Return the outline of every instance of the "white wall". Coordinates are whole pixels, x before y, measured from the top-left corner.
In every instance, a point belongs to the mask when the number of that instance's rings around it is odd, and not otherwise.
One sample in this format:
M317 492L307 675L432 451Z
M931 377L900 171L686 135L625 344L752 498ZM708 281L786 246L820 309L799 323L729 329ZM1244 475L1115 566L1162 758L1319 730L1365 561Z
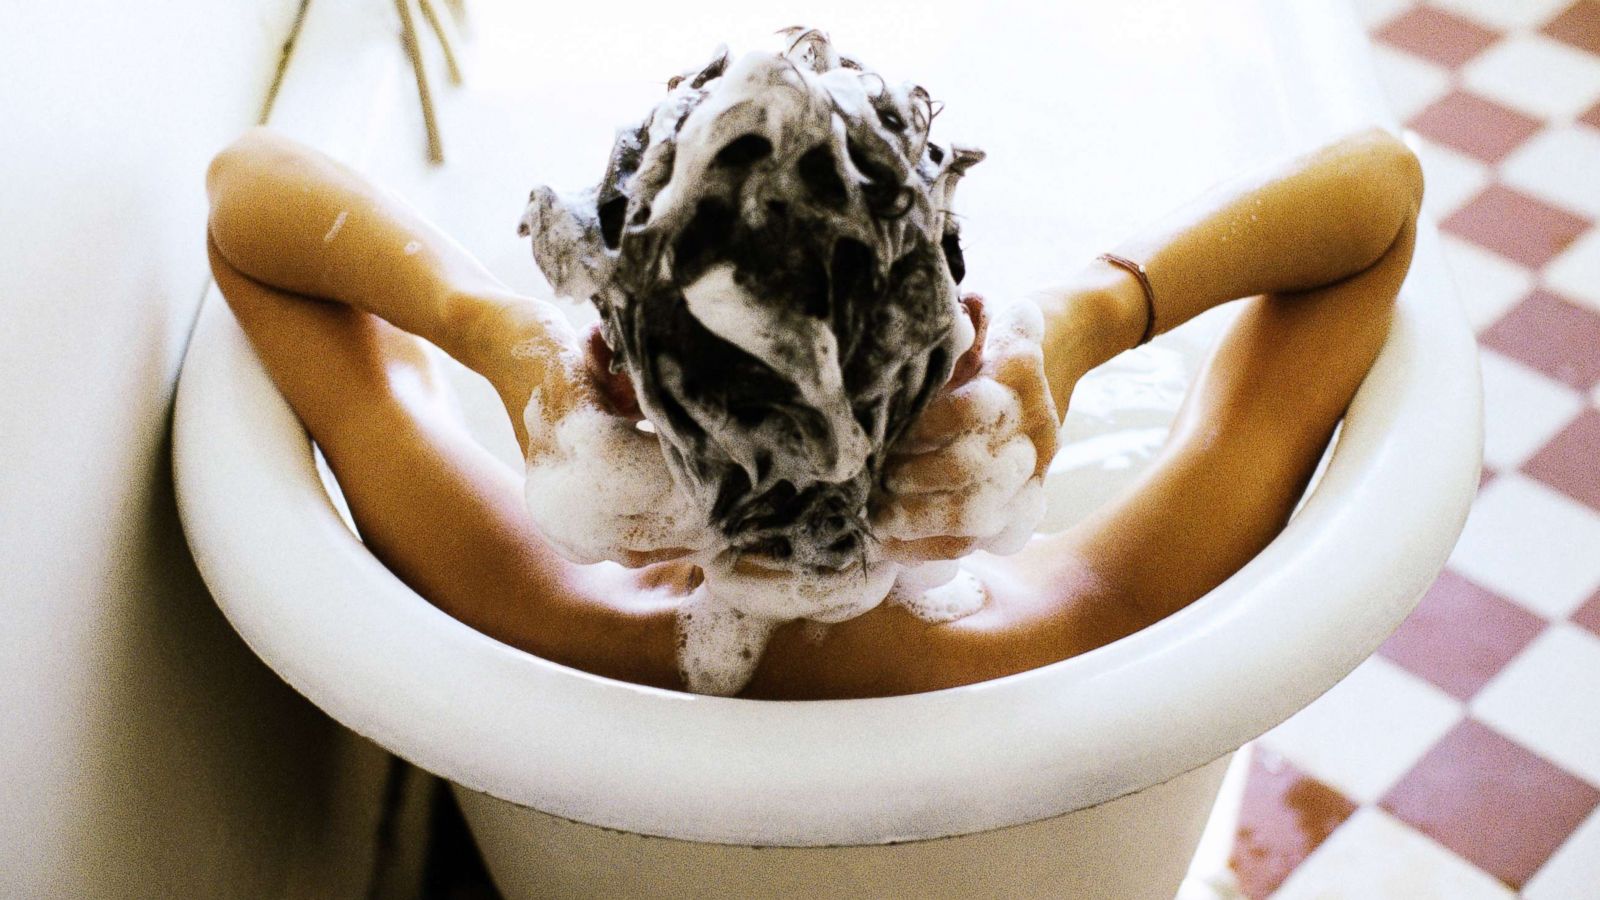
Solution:
M223 620L194 571L175 516L166 434L176 370L205 283L203 169L210 155L256 116L296 5L293 1L131 3L83 0L69 3L9 3L0 30L0 897L174 897L359 896L365 889L386 756L333 725L259 664Z

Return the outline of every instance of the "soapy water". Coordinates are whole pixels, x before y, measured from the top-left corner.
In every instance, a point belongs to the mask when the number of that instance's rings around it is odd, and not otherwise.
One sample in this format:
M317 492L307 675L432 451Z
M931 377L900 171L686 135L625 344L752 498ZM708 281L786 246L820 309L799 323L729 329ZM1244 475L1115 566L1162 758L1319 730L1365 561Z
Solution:
M1041 534L1063 531L1130 487L1162 449L1185 392L1199 369L1209 343L1208 335L1222 319L1215 317L1126 352L1086 375L1076 386L1060 430L1057 450L1044 483L1045 512L1036 526Z

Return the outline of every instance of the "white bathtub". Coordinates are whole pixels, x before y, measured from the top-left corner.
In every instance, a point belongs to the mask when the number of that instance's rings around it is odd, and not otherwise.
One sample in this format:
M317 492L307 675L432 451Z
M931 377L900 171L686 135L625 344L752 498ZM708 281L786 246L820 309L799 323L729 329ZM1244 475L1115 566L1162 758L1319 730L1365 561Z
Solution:
M1321 481L1287 529L1256 560L1191 607L1135 635L1074 659L972 687L883 700L783 703L697 697L620 683L562 667L492 641L434 609L378 564L342 522L319 478L306 435L273 389L218 297L207 300L183 370L173 431L183 524L205 579L238 633L288 682L346 725L454 784L496 881L509 896L1171 896L1181 878L1231 752L1318 697L1370 654L1407 613L1447 558L1477 484L1482 422L1474 346L1426 226L1391 340L1355 401ZM995 297L1058 273L1238 167L1386 118L1366 67L1363 39L1342 6L1228 2L1206 9L1166 0L1123 10L961 9L940 23L919 3L919 44L902 46L887 14L807 4L808 18L891 73L919 76L950 108L939 124L991 151L962 187L973 285ZM597 178L613 125L646 108L653 77L695 64L712 41L711 26L661 21L612 36L565 10L513 41L517 22L482 22L478 90L443 95L449 167L426 172L385 26L346 10L314 10L274 123L395 183L515 285L536 289L533 267L512 233L522 198L535 180L577 185ZM753 15L729 3L717 30L746 33ZM617 66L596 74L583 55L602 40ZM555 77L583 78L577 101L547 87ZM485 438L506 453L504 425L485 426ZM1034 177L1050 162L1065 166L1059 184ZM789 24L793 13L761 17L761 26Z

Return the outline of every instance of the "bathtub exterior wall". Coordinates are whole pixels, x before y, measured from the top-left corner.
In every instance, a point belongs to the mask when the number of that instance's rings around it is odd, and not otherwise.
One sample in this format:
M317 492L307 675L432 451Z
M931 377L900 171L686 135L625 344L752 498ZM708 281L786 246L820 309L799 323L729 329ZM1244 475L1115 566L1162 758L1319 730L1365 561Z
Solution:
M22 898L363 896L370 876L381 792L391 756L340 728L278 680L238 639L204 590L179 530L168 463L168 423L177 369L205 284L203 173L208 156L256 118L298 4L293 0L140 4L78 0L69 3L9 3L0 36L0 198L0 588L0 896Z
M1170 900L1176 892L1211 811L1232 753L1211 763L1135 794L1047 820L982 833L886 846L807 848L730 846L657 838L581 824L456 786L454 790L497 887L508 900L556 896L578 900L648 897L744 898L762 900L886 897L962 900L973 898L1118 898L1122 900Z

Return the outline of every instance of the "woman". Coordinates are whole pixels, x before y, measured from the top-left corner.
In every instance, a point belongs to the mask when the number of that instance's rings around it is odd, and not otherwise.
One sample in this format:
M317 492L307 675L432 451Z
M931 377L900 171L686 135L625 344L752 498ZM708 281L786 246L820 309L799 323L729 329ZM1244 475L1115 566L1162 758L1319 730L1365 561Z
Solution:
M1259 552L1287 522L1340 418L1384 342L1397 292L1409 265L1422 187L1418 162L1394 137L1372 130L1223 186L1034 299L1045 323L1041 341L994 342L954 368L1012 393L1023 413L1009 427L1033 441L1041 468L1048 463L1055 421L1079 376L1122 351L1226 301L1245 304L1192 387L1164 449L1135 487L1066 532L1036 538L1014 557L968 560L990 595L983 610L954 622L933 625L889 604L821 631L796 623L777 630L742 696L797 699L884 696L953 687L1026 670L1084 652L1141 629L1202 596ZM699 570L656 548L627 558L635 568L573 565L546 545L527 515L518 474L498 463L467 434L415 336L427 339L490 380L507 406L519 441L533 460L553 449L530 439L522 413L537 390L547 424L581 412L625 413L628 399L604 365L604 342L579 342L553 307L510 293L462 250L407 209L324 156L259 130L223 150L209 171L211 262L218 284L277 385L326 455L368 547L417 592L461 621L495 638L551 660L605 676L680 689L676 609L698 582ZM901 483L938 482L961 469L942 453L978 425L962 390L946 390L923 411L890 478ZM955 559L974 541L954 526L961 497L906 489L903 507L953 524L950 533L899 542L889 551L901 560Z

